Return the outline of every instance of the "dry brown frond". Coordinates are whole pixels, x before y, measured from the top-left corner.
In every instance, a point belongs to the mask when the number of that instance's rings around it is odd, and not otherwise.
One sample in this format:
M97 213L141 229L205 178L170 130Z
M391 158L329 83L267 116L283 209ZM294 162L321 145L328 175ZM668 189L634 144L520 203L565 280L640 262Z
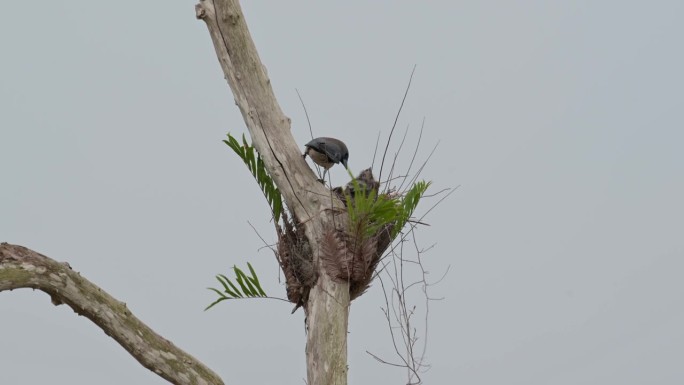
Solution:
M286 283L286 290L288 299L297 305L292 312L307 302L310 289L316 281L316 272L313 265L313 256L308 241L289 217L285 211L283 211L282 218L284 228L277 224L275 224L278 237L278 244L276 256L285 277Z

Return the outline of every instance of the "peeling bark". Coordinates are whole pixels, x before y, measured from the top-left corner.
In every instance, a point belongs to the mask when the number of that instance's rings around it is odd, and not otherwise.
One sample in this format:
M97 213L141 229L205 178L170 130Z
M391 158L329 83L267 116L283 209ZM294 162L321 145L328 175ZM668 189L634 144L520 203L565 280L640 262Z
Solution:
M54 305L66 304L78 314L87 317L117 342L145 367L173 384L184 385L223 385L221 378L200 362L159 335L133 315L124 303L116 299L72 269L67 263L61 263L22 246L1 243L0 248L0 292L21 288L29 288L41 290L50 296Z
M273 92L270 81L253 42L238 0L201 0L196 6L196 16L206 23L219 61L250 134L254 146L263 158L266 168L281 192L288 209L304 226L304 232L311 246L314 266L318 271L318 280L311 290L304 308L307 316L307 343L306 348L308 385L345 385L347 381L347 329L349 306L349 283L335 282L327 276L320 260L320 243L324 228L346 229L346 217L343 205L331 192L318 182L313 172L301 157L301 150L290 133L290 119L284 115Z

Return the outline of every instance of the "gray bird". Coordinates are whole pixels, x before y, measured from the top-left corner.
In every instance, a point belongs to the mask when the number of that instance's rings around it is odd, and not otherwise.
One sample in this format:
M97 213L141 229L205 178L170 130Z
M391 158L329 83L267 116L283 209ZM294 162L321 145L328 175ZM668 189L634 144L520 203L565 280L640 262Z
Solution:
M325 180L325 174L334 164L341 163L347 168L347 161L349 157L349 153L345 144L338 139L326 137L320 137L312 140L305 145L305 151L303 155L304 159L308 155L317 164L325 169L323 176L323 180Z

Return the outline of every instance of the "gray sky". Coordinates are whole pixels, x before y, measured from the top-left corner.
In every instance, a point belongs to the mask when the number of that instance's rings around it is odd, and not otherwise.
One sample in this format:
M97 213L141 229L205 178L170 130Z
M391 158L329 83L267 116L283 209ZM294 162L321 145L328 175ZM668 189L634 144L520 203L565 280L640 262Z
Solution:
M450 267L450 273L432 294L446 299L432 304L428 360L433 366L423 379L430 384L671 384L684 382L684 280L684 146L683 1L541 1L347 2L248 2L244 6L249 26L297 141L305 144L310 134L294 88L304 97L316 134L340 137L351 148L350 167L357 172L371 164L376 133L388 134L413 64L418 69L399 127L410 125L409 142L414 143L421 120L426 118L422 158L438 140L440 145L424 175L438 188L462 186L425 220L432 225L419 231L421 245L437 244L424 258L434 278ZM227 131L240 135L245 127L216 59L205 25L194 18L193 1L56 2L6 2L0 15L0 241L21 244L65 262L123 302L146 323L218 372L227 383L264 384L301 383L305 376L303 312L290 315L291 306L275 301L232 302L204 313L215 274L251 260L271 295L284 296L275 260L248 225L249 220L269 242L274 239L267 207L246 169L221 141ZM24 290L0 294L0 384L163 384L100 330L65 306L54 307L44 293ZM364 352L369 350L391 358L391 343L382 317L380 285L376 285L351 308L349 352L351 384L402 384L404 371L378 364ZM343 170L332 170L333 182L345 183Z

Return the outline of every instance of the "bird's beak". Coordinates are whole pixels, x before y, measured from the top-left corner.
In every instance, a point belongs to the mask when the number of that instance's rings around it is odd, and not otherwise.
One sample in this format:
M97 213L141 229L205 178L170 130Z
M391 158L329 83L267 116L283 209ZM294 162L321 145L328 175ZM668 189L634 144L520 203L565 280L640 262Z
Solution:
M346 158L345 160L342 160L342 165L343 163L344 167L348 169L347 162Z

